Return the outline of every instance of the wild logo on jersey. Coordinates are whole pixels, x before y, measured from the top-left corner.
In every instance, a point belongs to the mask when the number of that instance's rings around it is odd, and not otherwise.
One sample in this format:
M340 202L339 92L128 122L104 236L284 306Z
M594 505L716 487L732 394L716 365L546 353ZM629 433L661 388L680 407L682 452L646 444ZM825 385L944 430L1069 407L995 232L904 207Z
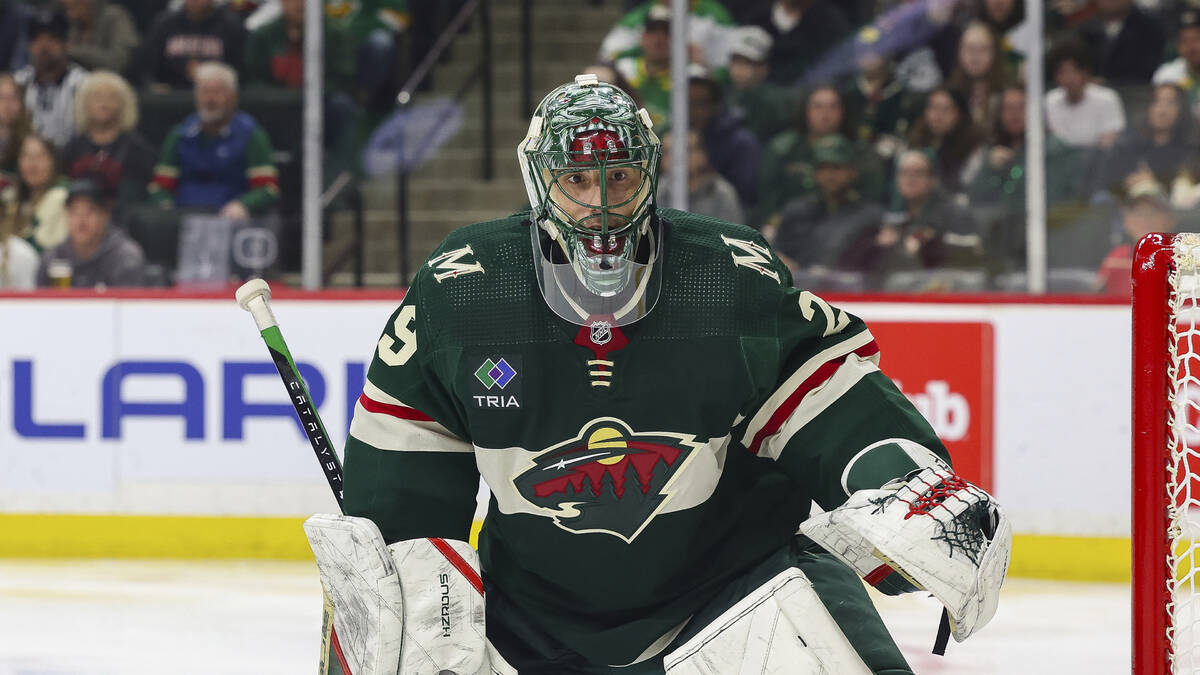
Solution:
M548 448L535 457L532 466L515 477L513 483L523 498L551 517L559 527L574 533L606 533L630 542L644 529L670 499L672 482L702 446L690 435L665 432L637 432L617 418L600 418L587 423L576 437Z

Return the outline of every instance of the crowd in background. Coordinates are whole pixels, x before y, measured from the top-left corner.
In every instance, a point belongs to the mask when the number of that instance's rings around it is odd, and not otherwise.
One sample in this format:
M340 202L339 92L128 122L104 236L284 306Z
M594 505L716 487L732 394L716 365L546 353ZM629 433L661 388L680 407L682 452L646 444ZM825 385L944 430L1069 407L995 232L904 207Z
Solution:
M29 288L35 285L131 286L169 283L169 272L149 263L145 253L154 232L177 231L180 217L193 213L213 214L229 221L287 217L299 210L299 188L281 190L281 182L299 179L298 145L303 67L304 0L173 0L0 0L0 288ZM410 0L328 0L324 3L326 159L353 162L353 147L390 108L401 77L420 45L410 40ZM298 255L295 237L285 237L280 247ZM414 0L414 8L429 8L432 2Z
M1200 197L1200 146L1197 142L1200 82L1200 3L1193 0L1059 0L1047 3L1044 39L1039 44L1028 29L1022 0L693 0L689 20L689 203L692 210L759 228L793 270L798 286L850 291L1017 290L1025 289L1026 175L1026 54L1036 44L1045 49L1045 157L1051 291L1127 293L1133 242L1145 232L1170 230L1190 221ZM633 91L661 128L670 121L670 2L632 2L625 18L608 33L592 71ZM669 197L664 178L659 197Z
M689 132L678 140L670 131L670 1L623 2L628 12L607 34L589 71L628 90L646 107L667 145L688 143L687 166L664 165L664 172L687 171L690 210L758 228L793 270L798 285L827 290L1021 290L1025 287L1026 55L1034 46L1045 49L1045 154L1051 291L1127 293L1133 243L1144 232L1196 227L1200 188L1200 0L1050 0L1041 41L1029 32L1022 0L691 0L689 22ZM299 220L299 91L303 84L303 0L176 0L166 3L149 0L0 0L0 287L167 284L143 252L164 220L205 212L233 221L266 217ZM413 29L432 0L324 0L326 160L357 164L354 148L391 106L401 77L434 31ZM298 256L297 236L284 236L280 246ZM669 179L660 180L660 202L670 204Z

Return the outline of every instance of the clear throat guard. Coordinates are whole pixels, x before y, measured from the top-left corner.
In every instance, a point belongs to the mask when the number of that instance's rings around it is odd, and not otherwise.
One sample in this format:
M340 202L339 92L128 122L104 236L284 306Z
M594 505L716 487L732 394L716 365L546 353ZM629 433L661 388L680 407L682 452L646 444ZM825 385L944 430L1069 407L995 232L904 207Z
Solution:
M545 301L552 311L564 320L579 326L590 326L599 321L607 322L612 326L624 326L634 323L650 312L658 301L661 288L661 272L656 264L662 254L661 222L655 217L649 215L645 235L635 238L637 249L631 256L596 253L594 249L581 243L582 238L575 238L564 248L560 240L562 236L555 225L546 221L534 222L530 228L534 253L534 265L539 288Z

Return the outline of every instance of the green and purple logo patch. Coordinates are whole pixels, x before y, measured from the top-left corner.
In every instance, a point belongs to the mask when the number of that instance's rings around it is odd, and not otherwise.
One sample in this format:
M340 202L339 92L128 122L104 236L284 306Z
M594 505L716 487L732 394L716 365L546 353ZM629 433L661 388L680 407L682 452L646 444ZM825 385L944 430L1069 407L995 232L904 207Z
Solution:
M497 387L502 390L516 377L517 372L504 358L494 361L489 358L484 361L475 372L475 376L482 385L488 390Z

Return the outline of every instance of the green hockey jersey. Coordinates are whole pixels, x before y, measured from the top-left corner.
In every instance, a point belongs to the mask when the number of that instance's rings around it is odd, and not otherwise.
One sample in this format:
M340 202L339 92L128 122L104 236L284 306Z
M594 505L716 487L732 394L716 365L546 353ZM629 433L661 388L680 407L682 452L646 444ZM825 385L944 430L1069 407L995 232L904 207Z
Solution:
M345 463L345 512L374 519L389 542L420 537L468 538L481 474L492 494L479 542L484 577L546 633L596 664L629 664L714 596L724 585L790 541L814 501L829 510L857 489L874 488L917 467L898 439L914 441L947 458L933 431L878 367L878 349L863 321L792 285L789 273L755 230L683 212L661 209L663 286L658 303L644 319L620 328L602 322L580 328L549 311L536 285L530 227L525 215L464 227L450 235L425 263L382 335L352 422Z

